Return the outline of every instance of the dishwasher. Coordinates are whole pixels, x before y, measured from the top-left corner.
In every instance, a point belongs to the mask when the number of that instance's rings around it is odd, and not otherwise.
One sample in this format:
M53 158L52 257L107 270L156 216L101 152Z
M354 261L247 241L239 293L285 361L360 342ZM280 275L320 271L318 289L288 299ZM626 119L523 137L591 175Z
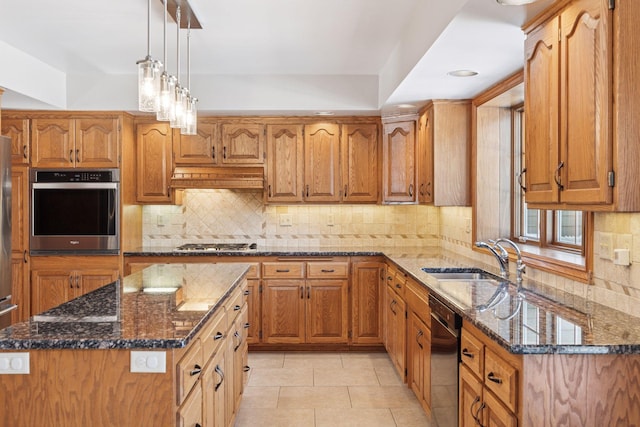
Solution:
M462 322L461 317L448 307L434 295L430 294L429 299L432 320L431 325L431 387L432 425L439 427L458 427L458 373L460 358L460 330Z

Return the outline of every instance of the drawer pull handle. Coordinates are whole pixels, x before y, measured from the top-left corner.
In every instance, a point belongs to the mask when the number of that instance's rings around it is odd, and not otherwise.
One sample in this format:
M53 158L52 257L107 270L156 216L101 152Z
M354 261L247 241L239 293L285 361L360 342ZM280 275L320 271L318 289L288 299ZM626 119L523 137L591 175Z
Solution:
M420 343L420 339L424 334L425 333L421 330L419 330L416 336L416 341L421 350L422 348L423 350L423 346L421 342Z
M287 273L291 271L288 269L276 269L276 272L281 273Z
M302 286L300 286L300 289L301 299L304 299L304 287Z
M332 273L336 271L333 269L322 269L321 272L324 273Z
M220 380L215 386L214 391L217 391L224 381L225 377L223 372L219 365L216 365L215 369L213 370L220 376Z
M247 322L242 326L246 329L250 328L250 324L251 323Z
M194 369L190 371L190 376L194 376L199 374L202 370L201 366L197 364L195 364L194 367Z
M243 372L249 372L251 368L249 366L245 365L243 368Z
M240 335L238 331L237 330L234 334L234 337L238 339L238 343L237 344L234 348L234 352L238 350L240 347L242 343L242 340Z
M70 150L69 155L69 163L73 163L73 150Z
M245 290L243 293L243 295L247 296L250 295L250 290Z
M311 297L310 287L307 287L307 299L310 299Z
M471 405L469 409L471 415L476 422L477 423L479 424L479 421L474 412L474 406L480 402L480 398L481 397L477 396L476 397Z
M216 340L218 340L224 338L224 337L223 333L219 332L217 332L213 337L214 342Z
M402 287L399 283L395 283L397 284L395 285L397 289L401 289Z
M23 145L23 157L24 159L28 159L28 156L27 145Z
M467 350L468 349L464 348L461 353L462 355L472 359L476 356L475 355Z
M487 375L487 379L493 382L498 384L502 384L503 380L496 376L495 375L493 372L491 372Z
M235 305L233 309L235 311L239 311L241 308L241 306L239 305Z

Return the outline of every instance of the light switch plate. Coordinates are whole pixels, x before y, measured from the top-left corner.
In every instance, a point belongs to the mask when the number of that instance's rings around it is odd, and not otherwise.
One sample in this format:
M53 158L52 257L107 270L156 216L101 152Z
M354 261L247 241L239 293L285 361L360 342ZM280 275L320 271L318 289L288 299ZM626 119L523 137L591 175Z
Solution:
M613 260L613 237L612 233L608 233L600 232L599 235L599 258L609 260Z
M280 214L279 217L279 225L282 226L292 226L292 215L290 214Z
M30 361L29 352L23 353L0 353L0 375L9 374L30 374Z
M166 353L161 351L131 351L130 356L130 372L135 373L166 373Z

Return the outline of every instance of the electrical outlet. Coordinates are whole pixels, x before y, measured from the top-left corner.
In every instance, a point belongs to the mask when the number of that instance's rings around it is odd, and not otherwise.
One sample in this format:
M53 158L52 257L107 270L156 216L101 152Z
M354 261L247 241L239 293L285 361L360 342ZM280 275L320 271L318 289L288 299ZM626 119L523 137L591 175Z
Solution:
M9 374L30 374L30 360L29 353L27 352L25 353L0 353L0 375Z
M613 237L612 233L605 233L601 232L599 238L599 256L601 259L612 260L613 258Z
M166 353L161 351L131 351L130 356L130 372L135 373L166 373Z
M334 226L335 224L335 217L334 213L329 213L327 216L327 226Z
M279 217L279 225L282 226L292 226L292 215L290 214L280 214Z

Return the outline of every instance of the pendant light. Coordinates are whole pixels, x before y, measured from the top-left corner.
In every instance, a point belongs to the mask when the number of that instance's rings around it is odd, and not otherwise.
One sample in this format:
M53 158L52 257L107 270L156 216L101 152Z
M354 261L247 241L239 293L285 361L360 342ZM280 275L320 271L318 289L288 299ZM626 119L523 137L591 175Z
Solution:
M186 135L197 135L197 98L193 97L190 93L191 88L190 83L191 83L190 76L190 50L191 28L191 21L189 15L187 26L187 86L189 93L187 100L186 107L184 125L181 129L181 134Z
M164 23L163 27L164 45L164 62L165 66L160 78L160 86L158 96L159 99L158 104L159 104L156 118L160 121L168 121L170 118L171 104L177 79L173 76L168 74L167 68L167 0L164 0Z
M176 74L178 81L175 86L174 92L174 96L171 107L169 120L170 120L170 128L183 128L184 126L185 113L186 109L188 90L180 85L179 81L180 75L180 35L181 13L180 6L177 6L176 11L176 17L177 29L176 33L177 45L176 49L177 65L177 72Z
M150 16L151 0L148 0L147 15L147 54L145 58L136 62L138 66L138 110L145 112L157 112L159 107L159 100L158 96L160 88L160 68L163 66L161 62L152 58L150 54Z

